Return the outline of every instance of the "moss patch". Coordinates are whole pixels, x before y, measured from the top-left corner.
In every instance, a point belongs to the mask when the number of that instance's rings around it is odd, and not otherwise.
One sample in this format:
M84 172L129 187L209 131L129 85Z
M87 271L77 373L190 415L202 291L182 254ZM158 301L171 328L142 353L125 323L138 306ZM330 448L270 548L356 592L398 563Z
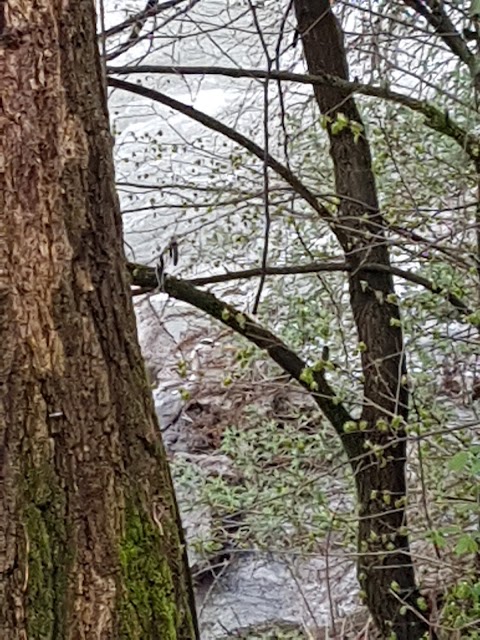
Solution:
M52 571L53 564L52 551L48 531L40 510L33 505L28 505L25 511L27 532L29 544L28 557L28 631L29 637L47 639L53 638L54 616L54 589Z
M55 473L47 463L40 468L30 469L25 475L26 484L25 491L24 523L27 543L27 627L29 640L48 640L63 637L65 626L65 619L67 586L72 554L67 553L67 533L65 519L65 499L63 491L58 487Z
M177 610L175 602L175 590L171 571L165 555L165 546L160 530L150 522L148 516L132 505L128 505L125 514L126 520L125 535L120 547L120 554L123 582L125 590L121 605L120 628L120 640L177 640Z

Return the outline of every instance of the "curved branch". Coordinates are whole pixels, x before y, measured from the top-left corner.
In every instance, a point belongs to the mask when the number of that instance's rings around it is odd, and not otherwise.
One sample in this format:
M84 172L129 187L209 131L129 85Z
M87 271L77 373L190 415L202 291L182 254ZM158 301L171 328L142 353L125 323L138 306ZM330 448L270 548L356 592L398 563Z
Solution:
M360 454L358 438L359 432L347 433L343 430L345 423L354 419L337 399L333 390L327 381L323 370L312 370L313 385L305 380L302 375L309 366L303 360L274 334L261 326L251 318L234 307L221 301L212 293L199 290L190 283L171 276L164 276L163 291L174 298L185 302L206 313L211 317L219 321L263 350L281 367L283 371L292 377L310 393L321 410L330 422L340 437L348 455L356 456ZM154 269L140 265L128 264L133 283L148 286L156 276Z
M252 69L237 69L225 67L179 66L139 65L135 67L126 66L106 68L108 73L123 75L152 73L165 74L192 75L217 75L236 78L265 79L269 78L281 81L288 81L315 86L329 86L334 87L362 95L378 98L401 105L424 116L426 126L437 132L447 136L454 140L474 161L480 157L480 139L466 131L451 118L448 113L443 111L429 102L413 98L387 88L349 81L326 73L318 74L301 74L284 71L267 71Z
M272 156L268 154L257 144L234 129L222 123L216 119L190 106L176 100L158 91L138 85L113 78L108 78L108 85L120 89L145 97L165 105L187 116L212 130L222 134L246 149L258 158L263 161L290 185L294 191L304 199L323 218L328 221L337 235L342 233L336 229L336 223L330 212L322 205L318 201L314 194L284 165Z

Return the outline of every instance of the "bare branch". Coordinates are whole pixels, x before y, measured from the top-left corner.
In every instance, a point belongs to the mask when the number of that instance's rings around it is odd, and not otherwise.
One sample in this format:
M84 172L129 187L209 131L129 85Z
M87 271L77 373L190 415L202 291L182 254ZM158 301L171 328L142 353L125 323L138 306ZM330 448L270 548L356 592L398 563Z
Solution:
M123 75L155 73L162 74L195 75L217 75L235 78L246 78L263 80L269 78L281 81L287 81L316 86L331 86L362 95L378 98L401 105L421 114L425 117L425 124L433 130L449 137L455 141L473 160L477 160L480 155L480 139L474 135L466 131L450 117L449 113L444 111L427 101L417 99L383 87L349 81L326 73L318 74L301 74L284 71L268 71L253 69L238 69L226 67L182 66L149 65L107 67L107 73Z
M266 159L268 166L287 182L297 194L301 196L321 217L329 222L333 231L338 235L343 233L336 228L336 222L331 214L324 206L320 204L315 195L286 167L271 155L265 153L264 149L251 140L234 129L222 123L216 119L190 106L176 100L158 91L110 77L108 81L109 86L117 88L146 97L165 105L187 116L212 130L222 134L246 149L262 161Z
M117 48L106 55L106 60L110 61L118 57L131 48L135 46L140 42L150 38L151 34L155 31L160 30L175 19L185 14L201 1L199 0L189 0L188 4L181 8L175 13L164 19L163 23L148 32L144 36L140 35L144 27L151 12L153 16L159 13L159 5L153 9L148 9L136 15L136 19L133 25L129 36L126 42L120 44ZM160 5L163 10L170 7L164 5Z
M172 7L174 7L188 0L168 0L155 6L144 10L133 15L121 23L102 32L99 35L106 38L121 32L131 26L140 21L140 22L144 21L148 18L153 17Z
M277 267L255 268L239 271L181 280L192 286L203 286L231 281L261 277L263 273L270 276L285 275L297 275L327 272L348 272L352 269L344 262L316 262L310 264ZM471 315L472 311L464 301L454 294L436 285L428 279L409 271L404 270L394 266L369 263L362 266L362 271L380 272L389 273L404 280L421 286L432 293L441 296L463 315ZM140 287L154 289L159 286L154 268L136 264L130 262L129 269L133 276L133 284Z

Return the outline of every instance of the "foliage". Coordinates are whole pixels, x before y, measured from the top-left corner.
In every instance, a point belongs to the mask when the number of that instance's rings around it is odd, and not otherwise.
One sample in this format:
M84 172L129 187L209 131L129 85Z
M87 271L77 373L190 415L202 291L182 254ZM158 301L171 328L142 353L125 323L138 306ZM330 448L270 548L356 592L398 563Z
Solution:
M334 478L338 473L333 462L339 450L328 444L325 429L320 425L302 424L302 419L281 425L254 415L249 424L225 430L219 452L229 455L238 478L204 477L184 462L174 461L173 468L176 484L185 488L192 487L191 494L202 504L208 505L215 516L216 529L210 539L193 542L197 549L209 554L227 544L238 549L260 549L272 551L294 551L313 552L332 528L337 528L342 520L350 521L349 515L351 507L348 501L334 506L333 501L336 491L344 494L346 488L342 480Z
M469 580L462 580L447 592L442 613L442 625L455 631L460 630L462 638L473 640L478 639L478 626L480 623L480 582Z

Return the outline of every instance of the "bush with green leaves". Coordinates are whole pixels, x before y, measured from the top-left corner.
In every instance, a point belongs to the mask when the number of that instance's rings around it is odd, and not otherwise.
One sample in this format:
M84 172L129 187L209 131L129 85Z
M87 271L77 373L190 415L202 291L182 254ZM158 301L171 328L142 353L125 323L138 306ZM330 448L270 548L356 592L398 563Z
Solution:
M192 508L199 504L208 505L215 519L212 540L200 539L191 543L197 551L202 550L207 555L218 551L222 545L246 550L259 549L271 551L312 552L318 549L328 532L342 528L344 543L348 544L345 534L353 541L350 518L352 507L351 493L336 441L332 441L321 422L313 425L308 421L277 422L259 415L251 416L248 423L225 429L219 453L226 454L232 461L236 477L208 476L186 460L176 459L172 465L176 485L182 487L182 495L193 496Z

